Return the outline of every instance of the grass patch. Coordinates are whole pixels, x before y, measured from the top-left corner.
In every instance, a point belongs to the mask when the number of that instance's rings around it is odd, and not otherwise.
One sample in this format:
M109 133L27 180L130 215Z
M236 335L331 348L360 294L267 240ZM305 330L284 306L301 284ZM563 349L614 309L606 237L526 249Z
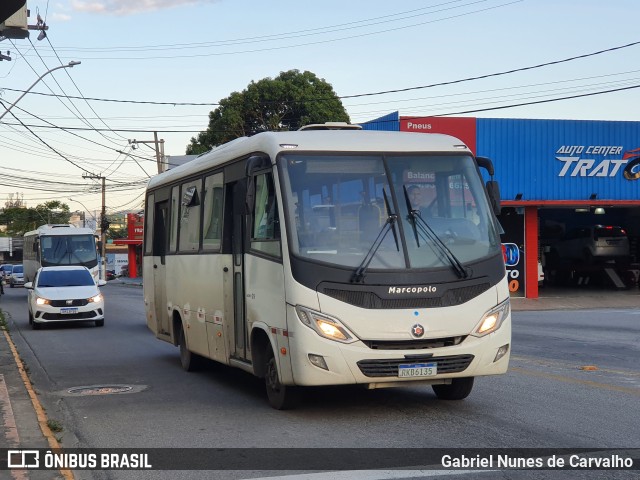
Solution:
M61 423L56 420L52 419L48 419L50 420L47 420L47 424L50 430L55 433L59 433L63 431L65 429L64 428Z
M0 330L8 330L8 328L4 313L0 308Z

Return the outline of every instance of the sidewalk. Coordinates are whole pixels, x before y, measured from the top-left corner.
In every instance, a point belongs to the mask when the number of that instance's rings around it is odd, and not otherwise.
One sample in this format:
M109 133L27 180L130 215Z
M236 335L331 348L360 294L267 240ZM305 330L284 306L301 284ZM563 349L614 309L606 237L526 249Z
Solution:
M25 382L26 374L19 358L13 340L3 328L0 332L0 426L0 447L11 449L49 449L59 447L56 439L49 429L46 417L31 384ZM72 479L71 472L27 470L0 470L0 478L44 480ZM9 458L0 458L0 464L5 468Z
M137 277L133 278L121 276L117 278L108 282L109 285L114 285L118 284L130 286L142 286L143 282L143 277Z

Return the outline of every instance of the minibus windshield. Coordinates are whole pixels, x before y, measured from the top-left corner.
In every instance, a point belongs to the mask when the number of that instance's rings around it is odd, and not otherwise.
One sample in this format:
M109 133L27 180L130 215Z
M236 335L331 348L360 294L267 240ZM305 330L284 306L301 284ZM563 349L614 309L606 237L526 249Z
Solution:
M376 248L367 269L450 268L452 255L463 264L495 255L500 251L500 242L494 218L491 214L480 176L473 158L467 155L395 154L342 155L338 154L296 154L283 154L279 160L282 176L284 203L291 239L292 254L315 261L356 268L361 265L391 215L397 215L398 221L391 225L392 230ZM419 216L434 235L418 234L411 212Z

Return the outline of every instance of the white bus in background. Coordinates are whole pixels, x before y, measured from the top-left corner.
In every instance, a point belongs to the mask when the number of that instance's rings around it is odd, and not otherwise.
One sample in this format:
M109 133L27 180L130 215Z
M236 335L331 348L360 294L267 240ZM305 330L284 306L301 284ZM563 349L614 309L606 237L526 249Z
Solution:
M47 224L24 234L23 261L25 282L32 282L38 269L47 266L80 265L87 267L97 282L99 274L99 253L97 249L96 236L93 230L88 228L80 228L70 224Z
M194 370L203 356L265 378L268 399L275 409L293 408L303 386L359 384L369 388L430 385L441 399L463 399L470 393L475 377L506 373L509 361L511 337L510 302L496 212L500 205L496 182L483 183L479 168L494 172L490 160L475 157L458 139L445 135L334 129L315 126L307 131L264 133L230 142L150 180L147 188L143 269L144 297L148 327L158 338L178 346L183 369Z

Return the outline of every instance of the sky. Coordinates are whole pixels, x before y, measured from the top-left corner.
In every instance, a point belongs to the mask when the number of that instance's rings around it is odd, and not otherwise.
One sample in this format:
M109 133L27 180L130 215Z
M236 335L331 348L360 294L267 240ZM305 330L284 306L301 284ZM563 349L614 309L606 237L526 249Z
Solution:
M499 118L525 118L640 121L640 36L637 32L640 4L637 0L405 0L398 2L375 0L326 0L322 2L279 0L28 0L29 24L36 25L38 14L48 28L46 38L38 40L38 31L32 31L29 38L0 40L0 50L13 60L0 62L0 116L17 100L14 107L0 121L0 208L10 197L23 199L29 208L53 199L95 215L101 208L100 181L94 178L105 177L107 212L141 210L145 184L157 171L153 146L154 132L163 141L165 155L183 155L191 137L207 128L209 115L219 101L257 81L293 69L309 71L331 84L355 124L397 111L404 116L448 115ZM82 62L74 67L48 71L73 61ZM132 148L132 139L139 141L137 150Z

